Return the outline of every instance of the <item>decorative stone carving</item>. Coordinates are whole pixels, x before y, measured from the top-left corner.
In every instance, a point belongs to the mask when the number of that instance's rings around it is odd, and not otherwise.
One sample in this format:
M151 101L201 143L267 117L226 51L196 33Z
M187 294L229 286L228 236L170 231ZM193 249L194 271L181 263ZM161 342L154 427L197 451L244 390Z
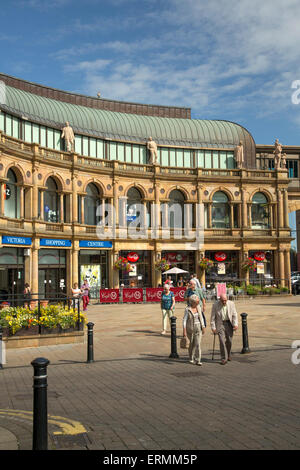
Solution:
M240 144L235 147L234 154L235 159L237 168L241 169L243 166L244 161L244 157L243 142L241 141L238 143Z
M277 138L275 141L275 150L273 151L274 157L275 168L278 169L282 168L281 167L281 161L282 155L281 157L282 150L282 146L279 142Z
M149 160L149 164L158 164L158 163L157 145L155 141L153 141L152 137L149 137L148 141L147 142L147 149L149 150L150 156Z
M65 122L66 125L62 130L61 138L64 138L65 142L65 147L67 151L71 152L73 149L74 139L75 139L73 130L71 126L70 127L69 122Z
M284 153L282 154L281 163L281 167L282 169L286 169L286 153Z

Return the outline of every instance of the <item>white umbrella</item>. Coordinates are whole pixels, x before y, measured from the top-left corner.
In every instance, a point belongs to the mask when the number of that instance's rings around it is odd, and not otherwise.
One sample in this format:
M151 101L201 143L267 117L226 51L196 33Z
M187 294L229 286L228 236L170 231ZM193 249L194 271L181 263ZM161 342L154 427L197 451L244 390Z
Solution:
M187 273L189 272L176 267L174 267L162 273L163 274L174 274Z

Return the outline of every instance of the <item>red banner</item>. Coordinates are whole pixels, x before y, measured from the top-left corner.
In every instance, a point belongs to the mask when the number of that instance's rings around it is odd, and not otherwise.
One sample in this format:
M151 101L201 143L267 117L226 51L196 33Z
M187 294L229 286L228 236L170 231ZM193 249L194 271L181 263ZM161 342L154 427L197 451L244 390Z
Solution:
M143 289L141 288L124 288L123 291L123 302L143 302Z
M118 303L120 299L119 296L119 289L101 289L100 292L100 302L105 303Z
M146 288L146 301L149 302L160 302L161 300L161 295L163 291L163 289L161 288Z
M179 287L173 288L172 286L171 291L174 293L175 297L175 302L180 302L185 300L184 297L186 290L187 289Z

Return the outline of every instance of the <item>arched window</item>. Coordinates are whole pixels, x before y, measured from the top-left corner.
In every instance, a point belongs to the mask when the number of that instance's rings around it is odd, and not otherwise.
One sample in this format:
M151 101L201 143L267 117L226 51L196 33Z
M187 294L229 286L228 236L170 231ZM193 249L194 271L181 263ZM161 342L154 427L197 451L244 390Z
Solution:
M44 196L44 220L48 222L59 222L59 200L58 187L53 177L48 177L46 184L46 188Z
M20 189L17 185L17 178L13 170L9 168L7 175L8 181L5 185L5 202L4 213L6 217L16 218L20 218Z
M134 221L137 217L141 217L142 218L143 216L140 212L139 208L142 203L142 198L141 194L139 190L133 187L128 190L127 195L127 202L126 215L127 225Z
M262 192L258 192L253 196L252 201L251 212L252 228L257 229L266 229L270 227L270 213L268 201L267 197Z
M211 216L212 220L211 219L212 228L230 228L230 208L228 200L228 196L222 191L218 191L214 193L212 200L213 201L212 206L212 212Z
M169 218L170 228L173 229L175 228L182 229L184 228L184 207L185 197L183 193L179 190L173 190L170 192L169 199Z
M97 216L97 208L100 204L99 197L100 196L99 191L97 187L94 183L91 183L87 186L86 191L87 195L85 196L84 205L84 223L87 225L97 225L97 222L99 218L99 216Z

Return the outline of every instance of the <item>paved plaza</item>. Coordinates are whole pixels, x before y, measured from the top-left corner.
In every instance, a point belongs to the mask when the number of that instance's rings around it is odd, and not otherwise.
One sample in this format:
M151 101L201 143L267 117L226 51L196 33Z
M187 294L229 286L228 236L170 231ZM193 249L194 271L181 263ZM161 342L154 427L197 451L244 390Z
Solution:
M292 364L291 357L296 350L291 348L292 342L300 339L300 297L278 296L236 301L238 313L247 312L250 354L241 354L242 344L241 317L238 331L234 336L232 362L221 366L217 340L214 362L212 358L213 335L208 327L202 341L202 367L189 364L186 350L181 350L177 340L179 359L170 359L170 334L161 336L161 312L158 304L91 305L88 310L88 321L94 322L94 363L87 364L87 344L83 344L7 350L6 355L7 362L0 372L0 449L32 449L32 383L33 369L30 362L37 357L44 357L50 360L48 371L48 413L49 449L146 450L299 449L300 413L299 409L300 377L300 365ZM184 304L176 304L177 335L181 337ZM211 304L208 304L206 316L210 317Z

